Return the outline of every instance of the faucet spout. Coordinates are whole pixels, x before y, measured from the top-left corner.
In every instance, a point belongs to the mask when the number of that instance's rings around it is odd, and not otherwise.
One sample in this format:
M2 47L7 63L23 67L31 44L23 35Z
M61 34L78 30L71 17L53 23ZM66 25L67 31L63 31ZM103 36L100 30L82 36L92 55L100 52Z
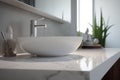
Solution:
M33 26L38 28L41 27L46 28L47 26L47 24L42 24L40 25L35 25Z
M39 24L38 25L37 20L31 20L30 29L30 36L33 37L37 37L37 28L44 28L44 30L47 26L47 24Z

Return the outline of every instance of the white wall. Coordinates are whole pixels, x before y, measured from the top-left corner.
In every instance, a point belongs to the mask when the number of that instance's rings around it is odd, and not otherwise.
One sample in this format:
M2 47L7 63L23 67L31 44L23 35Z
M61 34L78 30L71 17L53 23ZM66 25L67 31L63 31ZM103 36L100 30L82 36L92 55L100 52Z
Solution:
M99 16L100 10L100 8L102 8L104 19L105 17L105 20L106 22L109 17L109 23L110 25L113 24L115 25L110 29L109 33L110 31L110 34L107 38L106 43L106 47L119 48L120 48L120 8L119 10L120 6L120 0L95 0L95 10L97 14L97 16Z

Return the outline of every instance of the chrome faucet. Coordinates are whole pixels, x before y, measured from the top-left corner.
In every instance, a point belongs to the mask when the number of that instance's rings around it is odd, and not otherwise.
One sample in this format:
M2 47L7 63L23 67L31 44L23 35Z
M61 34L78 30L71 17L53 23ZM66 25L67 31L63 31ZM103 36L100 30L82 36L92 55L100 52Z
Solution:
M39 21L35 20L31 20L30 29L30 36L33 37L37 37L37 28L44 28L44 30L47 26L47 24L40 24L36 23ZM42 19L41 18L41 20L42 20Z

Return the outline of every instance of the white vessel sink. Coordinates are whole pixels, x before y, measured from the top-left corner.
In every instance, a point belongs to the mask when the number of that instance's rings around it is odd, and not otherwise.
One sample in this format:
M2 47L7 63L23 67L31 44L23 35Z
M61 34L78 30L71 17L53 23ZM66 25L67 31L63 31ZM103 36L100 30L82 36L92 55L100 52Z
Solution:
M47 57L52 56L62 56L67 55L77 50L77 49L80 45L82 41L82 37L75 37L71 36L73 37L36 37L38 38L34 37L24 37L18 38L18 40L24 50L29 53L34 54L41 56L49 56Z

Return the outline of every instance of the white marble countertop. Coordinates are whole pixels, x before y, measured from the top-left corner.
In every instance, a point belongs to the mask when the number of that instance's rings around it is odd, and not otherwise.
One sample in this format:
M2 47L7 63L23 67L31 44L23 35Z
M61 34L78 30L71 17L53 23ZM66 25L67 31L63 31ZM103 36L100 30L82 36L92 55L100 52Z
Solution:
M30 55L20 55L16 57L12 58L7 58L1 57L0 60L0 69L12 69L13 71L13 69L17 70L15 69L24 70L51 70L58 71L56 70L63 71L78 71L86 73L89 73L90 77L89 75L89 80L98 80L105 75L105 74L119 58L120 56L120 49L118 48L107 48L103 49L80 49L68 56L58 57L46 57L48 58L41 57L43 58L37 57L39 58L28 56ZM94 79L93 77L94 75Z

